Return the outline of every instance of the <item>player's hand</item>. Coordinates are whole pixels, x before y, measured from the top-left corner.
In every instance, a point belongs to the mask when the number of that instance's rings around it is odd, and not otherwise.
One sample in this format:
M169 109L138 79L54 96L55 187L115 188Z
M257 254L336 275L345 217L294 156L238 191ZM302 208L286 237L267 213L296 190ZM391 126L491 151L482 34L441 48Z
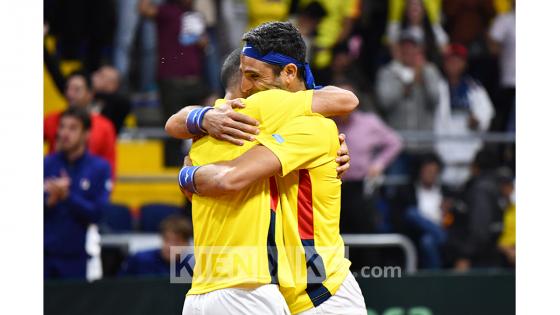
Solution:
M340 148L337 153L338 157L337 156L336 161L339 165L336 170L337 170L337 178L341 178L344 173L350 168L350 157L348 148L345 141L346 137L345 134L339 134Z
M208 133L211 136L219 140L223 140L241 146L245 142L242 140L250 141L254 141L254 136L259 133L258 125L259 125L258 121L253 118L243 114L235 112L233 108L243 108L245 107L240 100L229 100L224 105L209 111L205 114L202 126Z

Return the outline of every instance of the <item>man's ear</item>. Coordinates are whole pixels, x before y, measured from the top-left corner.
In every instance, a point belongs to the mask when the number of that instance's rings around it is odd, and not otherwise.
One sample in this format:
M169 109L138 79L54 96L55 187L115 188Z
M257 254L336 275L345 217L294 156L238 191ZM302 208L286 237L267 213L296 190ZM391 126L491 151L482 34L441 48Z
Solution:
M297 69L298 69L296 65L292 63L285 65L282 71L285 76L286 82L289 85L293 83L297 78Z

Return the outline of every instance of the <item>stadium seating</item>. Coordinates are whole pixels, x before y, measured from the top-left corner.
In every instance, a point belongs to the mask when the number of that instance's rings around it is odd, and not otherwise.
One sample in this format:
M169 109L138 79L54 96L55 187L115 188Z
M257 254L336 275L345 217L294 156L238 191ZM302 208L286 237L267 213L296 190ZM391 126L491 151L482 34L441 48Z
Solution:
M159 231L159 226L162 220L168 216L174 214L180 214L181 208L172 205L166 204L161 204L155 203L153 204L146 204L140 208L139 227L140 231L145 232L155 232Z
M121 180L125 178L160 176L170 176L175 178L180 168L165 168L163 160L163 141L159 140L151 140L139 139L135 140L127 139L120 139L117 144L117 177L111 197L112 203L125 204L131 208L134 214L141 205L152 203L156 203L169 204L177 206L183 206L185 199L178 189L176 180L165 181Z
M109 204L104 210L101 218L100 227L101 233L114 233L131 232L133 229L133 219L130 211L128 207L124 205L116 204Z

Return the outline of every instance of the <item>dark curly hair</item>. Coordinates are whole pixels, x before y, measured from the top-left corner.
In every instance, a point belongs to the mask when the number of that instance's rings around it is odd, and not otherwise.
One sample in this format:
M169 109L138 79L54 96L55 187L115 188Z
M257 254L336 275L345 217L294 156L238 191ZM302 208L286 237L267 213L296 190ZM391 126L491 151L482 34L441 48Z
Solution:
M244 34L242 40L249 44L258 50L260 54L264 55L272 51L291 57L302 63L306 62L306 46L301 34L294 25L288 22L268 22L260 25ZM298 77L302 80L304 71L298 67ZM275 71L278 75L282 69L277 65Z

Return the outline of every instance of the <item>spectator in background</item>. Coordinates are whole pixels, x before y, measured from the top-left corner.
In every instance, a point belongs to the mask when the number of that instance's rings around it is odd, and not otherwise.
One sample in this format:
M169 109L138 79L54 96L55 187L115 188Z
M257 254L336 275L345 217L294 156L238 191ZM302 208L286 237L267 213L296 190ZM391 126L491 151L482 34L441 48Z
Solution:
M115 150L116 142L116 135L114 126L108 119L96 113L91 113L91 132L87 142L89 151L92 154L100 157L108 161L111 166L112 174L115 175L115 162L116 154ZM66 86L65 95L69 108L82 108L89 112L92 108L93 95L92 84L90 78L81 72L75 72L69 76ZM45 117L44 122L44 140L46 140L49 146L49 154L58 150L57 145L57 134L61 112L56 112Z
M503 229L498 242L498 247L505 259L504 265L508 267L515 267L516 263L516 206L515 201L514 180L510 170L508 169L502 169L500 179L500 192L502 199L503 208L505 209L503 219Z
M219 20L221 28L219 34L221 35L220 42L226 47L222 47L222 53L228 52L239 47L242 40L240 40L247 29L248 22L247 11L247 6L245 1L233 0L220 0L219 5L220 18Z
M468 50L469 73L483 85L489 93L493 100L497 89L499 85L499 72L496 58L491 55L487 43L487 31L490 25L492 18L496 15L495 4L496 0L453 0L451 1L443 1L443 8L446 19L446 27L449 31L451 42L464 45Z
M160 231L163 243L161 248L139 252L130 257L124 264L120 273L121 276L154 275L170 275L171 246L188 246L193 235L191 223L185 217L178 215L171 215L161 222Z
M355 52L350 50L348 43L342 43L335 46L332 51L333 57L330 67L330 78L327 82L335 82L343 80L346 78L351 78L356 83L358 90L362 91L368 89L370 85L363 73L357 61L357 57Z
M484 87L465 73L467 65L467 49L461 44L451 44L444 58L444 69L447 81L442 81L440 85L440 100L436 110L434 127L436 136L469 136L477 132L484 132L488 129L494 113L491 101ZM483 144L482 140L475 138L469 140L441 139L436 140L436 149L444 164L443 181L446 185L460 187L468 180L470 165Z
M378 106L385 116L389 126L397 130L407 130L433 132L433 125L435 109L440 99L440 86L442 78L435 65L427 61L424 54L422 39L416 33L403 32L399 43L400 57L380 69L378 73L375 89L378 101ZM408 165L414 161L418 155L432 151L432 143L425 143L409 141L405 152L395 162L391 167L391 174L409 174Z
M142 15L156 20L158 40L158 83L160 91L160 99L163 109L164 117L169 117L178 111L186 104L201 104L205 97L209 94L203 78L204 62L204 48L207 42L205 31L206 27L203 16L200 12L193 11L192 0L172 0L158 6L153 4L148 0L141 0L139 4L139 10ZM182 141L168 138L165 142L165 166L177 166L182 165L184 153L182 149Z
M129 78L130 55L134 42L135 34L139 31L141 45L140 54L139 70L140 78L140 90L144 92L153 91L156 87L156 70L157 58L156 51L157 37L155 24L152 20L142 18L137 9L139 0L116 0L117 22L117 26L115 34L114 53L113 58L115 67L121 75L121 79L126 90L130 89ZM152 0L152 4L160 4L165 0Z
M515 27L516 23L515 12L515 0L512 0L512 10L507 13L499 15L494 21L489 31L489 45L491 52L499 57L500 65L500 82L501 90L499 94L499 99L496 105L495 129L499 131L515 131L515 106L516 84L516 32Z
M306 56L314 56L316 49L314 39L317 35L318 26L321 21L326 15L327 13L323 6L318 2L315 1L310 3L304 7L298 12L297 19L297 27L301 34L304 41L306 45Z
M51 34L55 36L57 40L57 53L62 61L79 61L79 64L88 74L99 68L104 59L108 62L112 58L107 54L111 49L116 22L114 5L113 0L75 1L64 1L60 0L50 1L48 0L44 2L45 6L45 20L49 22L50 30Z
M403 218L405 228L409 231L414 240L418 243L420 255L420 264L422 268L433 269L437 269L442 267L442 255L441 250L447 238L444 223L444 194L440 183L441 163L435 154L428 154L422 157L418 171L418 176L416 181L411 185L401 190L395 200L397 214Z
M441 54L446 50L449 40L447 35L440 23L441 9L440 1L420 0L389 0L389 18L387 28L387 39L392 52L393 58L397 58L399 53L399 43L401 35L404 31L413 33L421 39L425 43L427 59L437 64L439 64Z
M323 17L318 26L316 35L313 40L313 45L316 49L314 56L309 56L311 65L314 67L314 74L316 73L317 82L323 82L325 76L324 71L328 71L328 67L332 61L332 56L331 49L336 45L347 41L352 31L353 26L360 13L361 5L359 0L300 0L299 7L300 9L304 8L314 2L318 3L323 7L327 14Z
M205 82L209 89L211 94L205 99L204 104L213 104L218 99L222 92L222 88L219 76L221 68L220 51L220 43L218 38L220 30L218 27L218 18L217 13L218 5L218 1L198 0L194 0L193 9L199 12L203 15L206 26L207 44L204 49L205 55Z
M386 125L376 114L360 111L355 111L351 114L335 118L340 132L345 134L347 138L347 145L352 155L352 167L344 174L342 188L342 207L344 211L341 216L340 229L342 233L371 233L375 231L374 213L375 211L373 201L366 198L364 193L365 187L363 182L377 178L382 175L385 169L398 154L402 147L402 141L397 133ZM336 86L352 91L356 90L352 84L341 81Z
M92 74L91 78L94 96L94 100L93 111L100 114L110 120L115 128L117 135L120 131L126 117L129 113L131 109L130 100L124 95L119 93L120 83L119 73L117 69L111 66L103 66Z
M454 0L450 1L443 1L443 10L448 24L449 34L451 42L463 44L468 48L473 44L484 40L486 30L487 30L491 20L495 16L494 0Z
M263 23L267 22L276 21L287 21L290 10L292 0L246 0L247 9L248 23L247 28L252 29Z
M342 43L337 45L333 49L333 59L330 68L329 79L325 83L337 85L341 82L348 82L347 78L351 78L353 83L352 88L354 92L358 97L360 101L360 107L361 111L374 112L374 105L373 98L370 92L370 88L371 84L363 73L363 69L361 69L357 58L357 51L351 51L347 43Z
M503 205L500 205L500 192L498 179L495 171L498 165L498 159L497 154L490 150L484 149L477 154L471 168L471 178L467 183L465 190L465 199L468 215L465 237L459 249L459 257L454 263L456 270L467 270L472 267L477 268L485 268L496 267L501 264L500 254L498 250L497 241L501 232L501 226L503 218Z
M87 149L87 140L90 134L91 122L89 113L84 108L72 107L59 115L60 121L57 130L58 135L57 140L58 152L48 155L44 161L44 275L46 279L59 278L85 278L88 255L86 251L86 232L89 226L99 220L103 207L107 204L112 186L110 166L106 161L90 154Z

